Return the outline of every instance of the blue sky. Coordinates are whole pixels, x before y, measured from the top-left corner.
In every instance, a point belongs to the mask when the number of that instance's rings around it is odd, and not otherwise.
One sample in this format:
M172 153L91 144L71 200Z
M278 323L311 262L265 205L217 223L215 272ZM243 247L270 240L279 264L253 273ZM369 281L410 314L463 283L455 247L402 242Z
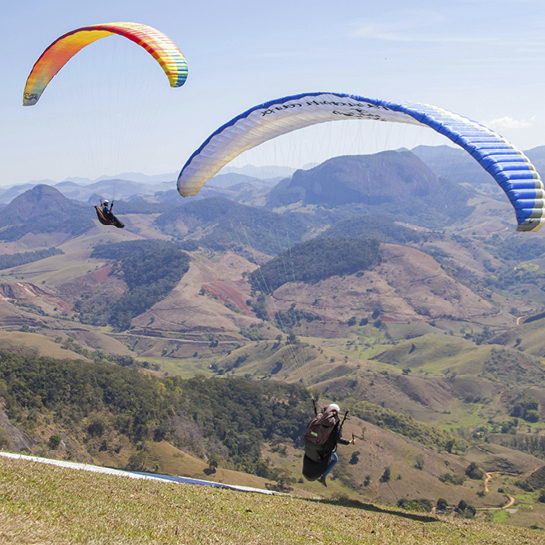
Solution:
M0 186L42 179L62 180L73 176L92 177L130 171L152 174L179 171L190 155L211 132L236 115L257 104L286 95L316 91L334 91L397 101L410 100L439 106L490 126L523 150L545 145L545 3L541 0L452 0L448 2L383 0L379 2L288 2L165 0L148 1L134 0L30 0L3 4L0 67L3 75L0 90ZM21 105L24 83L37 57L57 37L80 26L117 21L143 22L162 31L176 42L188 60L189 76L183 88L171 89L162 71L141 48L117 36L98 41L73 58L49 85L38 105L25 108ZM248 162L271 161L280 165L296 161L279 149L265 158L254 155ZM322 136L308 133L305 145L327 155ZM314 158L301 151L299 159L303 163ZM112 39L128 43L113 45ZM119 130L113 122L124 124Z

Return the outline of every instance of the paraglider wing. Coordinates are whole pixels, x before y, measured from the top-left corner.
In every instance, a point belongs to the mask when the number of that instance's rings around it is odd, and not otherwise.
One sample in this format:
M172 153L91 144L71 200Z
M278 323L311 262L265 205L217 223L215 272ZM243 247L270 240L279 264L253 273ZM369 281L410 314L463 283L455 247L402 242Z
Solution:
M179 87L183 85L187 77L187 63L182 53L172 40L159 31L149 26L135 23L122 22L94 25L80 28L67 33L56 40L44 51L34 66L27 80L23 97L23 105L28 106L36 104L44 90L55 75L73 56L83 48L99 39L116 34L126 37L146 49L159 63L167 75L172 87Z
M430 127L460 146L473 156L504 190L515 209L519 231L538 231L544 222L545 194L544 187L539 175L526 156L498 134L482 125L442 109L418 103L408 102L396 103L346 94L328 93L310 93L285 97L259 105L236 117L215 131L187 161L178 178L178 190L183 197L197 195L204 184L241 153L269 140L301 128L324 122L344 120L369 120L398 122Z

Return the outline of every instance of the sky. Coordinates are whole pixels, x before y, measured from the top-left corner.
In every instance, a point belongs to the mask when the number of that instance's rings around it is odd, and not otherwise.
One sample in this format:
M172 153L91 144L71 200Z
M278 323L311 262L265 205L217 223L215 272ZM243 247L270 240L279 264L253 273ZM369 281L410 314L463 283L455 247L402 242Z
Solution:
M46 179L57 182L74 177L92 178L126 172L157 174L178 172L195 149L217 128L249 108L272 99L303 92L332 91L395 101L415 101L442 107L491 127L523 151L545 145L545 2L541 0L453 0L449 2L384 0L377 2L286 1L266 2L239 0L91 0L29 0L2 4L0 115L0 187ZM186 85L173 90L154 59L131 41L116 36L97 41L80 52L56 75L36 106L22 107L22 94L27 76L43 50L60 35L82 26L121 21L144 23L160 30L176 42L188 61L189 73ZM338 154L358 140L367 142L358 150L372 152L394 146L441 143L429 128L425 136L414 136L392 126L383 135L375 128L335 129L321 128L285 138L277 147L238 158L233 165L264 162L297 167ZM327 124L332 125L365 125L368 121Z

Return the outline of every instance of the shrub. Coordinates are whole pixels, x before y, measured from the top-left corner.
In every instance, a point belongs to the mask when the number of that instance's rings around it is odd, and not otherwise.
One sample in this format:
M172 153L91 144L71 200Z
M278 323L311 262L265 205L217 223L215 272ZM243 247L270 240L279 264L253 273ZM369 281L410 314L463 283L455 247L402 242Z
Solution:
M48 441L48 447L52 450L56 450L59 446L61 442L61 437L56 434L51 436L50 437Z
M455 485L461 485L465 482L466 478L465 476L461 475L454 475L450 473L446 473L438 477L441 482L452 484Z
M476 480L482 480L484 476L484 472L480 469L477 466L473 461L468 467L466 470L466 475L470 478Z
M423 455L420 454L416 456L414 466L416 469L423 470L425 463L425 459Z
M402 499L397 502L397 504L400 508L411 511L424 512L431 512L433 508L433 505L431 501L427 499L416 499L410 500L406 499Z
M359 459L360 451L355 451L354 453L353 451L351 458L348 464L355 465L358 463Z

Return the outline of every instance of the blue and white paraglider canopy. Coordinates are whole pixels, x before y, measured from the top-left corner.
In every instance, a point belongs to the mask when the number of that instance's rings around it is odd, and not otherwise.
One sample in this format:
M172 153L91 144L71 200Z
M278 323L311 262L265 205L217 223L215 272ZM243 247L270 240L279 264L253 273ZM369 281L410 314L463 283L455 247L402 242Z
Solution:
M518 231L538 231L545 220L545 193L543 183L534 167L525 155L497 133L478 123L440 108L413 102L392 102L339 93L309 93L279 98L254 107L233 119L214 132L187 161L178 178L178 190L183 197L197 195L202 186L238 155L278 136L319 123L344 120L372 120L388 122L397 122L430 127L460 146L476 159L486 171L490 173L507 195L516 212Z

